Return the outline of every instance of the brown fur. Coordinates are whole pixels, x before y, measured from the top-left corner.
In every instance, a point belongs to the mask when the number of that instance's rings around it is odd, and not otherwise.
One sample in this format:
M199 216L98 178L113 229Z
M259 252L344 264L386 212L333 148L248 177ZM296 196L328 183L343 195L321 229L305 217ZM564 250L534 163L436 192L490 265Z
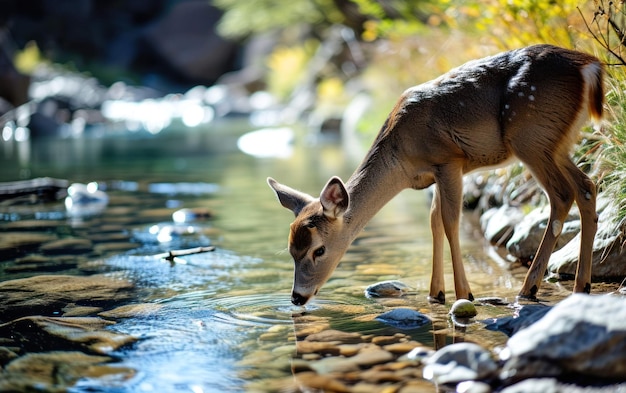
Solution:
M589 292L591 276L591 254L597 223L595 208L595 184L571 162L569 153L581 127L589 118L600 120L603 107L603 67L597 59L587 54L547 45L537 45L469 62L432 81L409 89L402 94L362 163L344 186L338 178L331 179L320 195L322 201L279 184L272 179L268 180L283 205L296 213L290 238L290 250L296 262L292 302L302 305L316 293L335 268L352 240L378 210L404 188L423 188L435 184L431 213L431 228L433 236L433 266L429 298L444 302L443 244L446 237L451 251L456 297L473 299L464 271L458 233L462 199L462 176L478 168L504 165L513 158L521 160L544 189L550 201L551 213L543 239L520 292L520 297L535 297L569 208L576 200L581 216L581 246L574 292ZM312 216L325 216L323 230L308 228Z

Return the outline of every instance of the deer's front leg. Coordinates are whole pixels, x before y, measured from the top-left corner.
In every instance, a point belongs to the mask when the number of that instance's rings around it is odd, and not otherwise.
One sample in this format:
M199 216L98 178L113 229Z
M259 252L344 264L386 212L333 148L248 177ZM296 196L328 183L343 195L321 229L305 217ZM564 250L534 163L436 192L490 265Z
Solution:
M443 248L444 230L441 213L441 208L440 195L437 184L435 183L430 215L430 221L433 245L432 271L428 301L434 302L445 303L445 286L443 266Z
M453 165L448 165L441 168L439 174L436 178L442 225L449 243L451 252L454 280L456 298L474 300L470 287L465 274L462 257L459 238L459 230L462 205L462 173L461 169Z

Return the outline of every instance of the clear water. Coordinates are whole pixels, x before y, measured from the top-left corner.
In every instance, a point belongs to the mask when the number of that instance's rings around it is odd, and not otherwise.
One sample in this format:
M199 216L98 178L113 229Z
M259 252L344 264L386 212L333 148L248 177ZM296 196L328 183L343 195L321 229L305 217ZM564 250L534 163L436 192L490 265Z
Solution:
M143 392L288 391L294 387L290 364L295 352L294 340L312 330L336 329L367 334L392 334L398 331L372 318L398 304L416 307L434 318L436 325L405 332L428 346L440 346L461 337L493 347L504 342L504 336L471 325L461 333L448 324L445 307L426 303L430 274L431 241L428 220L428 193L405 191L388 204L373 220L351 248L334 275L306 309L290 305L292 263L285 247L291 213L279 205L264 179L268 176L312 194L318 192L331 175L349 176L358 163L345 155L337 143L311 143L307 137L296 137L292 156L280 158L257 158L241 153L236 146L237 138L251 128L246 121L228 121L197 129L167 130L157 135L112 132L73 139L39 139L23 142L8 142L1 145L0 182L47 176L82 182L98 181L107 186L110 199L107 209L94 216L68 218L62 204L0 206L6 219L0 222L1 230L28 219L53 222L57 230L94 239L96 251L80 259L79 263L54 273L87 274L103 272L133 281L138 289L133 303L154 303L160 308L144 316L120 320L112 329L141 338L135 345L115 352L117 367L135 370L133 376L82 379L72 391ZM470 282L475 296L498 296L511 299L520 285L520 272L510 272L485 254L486 249L471 219L465 219L461 238ZM202 208L212 212L213 218L193 222L194 230L161 243L150 229L175 226L171 213L182 208ZM364 287L389 278L400 280L413 288L408 296L390 301L364 298ZM185 263L170 264L157 256L171 249L216 245L216 251L182 258ZM11 258L0 263L0 281L42 273L17 270ZM119 242L99 240L112 226L121 227L128 238ZM480 307L478 320L504 311ZM180 183L197 184L196 193L181 193ZM453 299L451 269L447 265L448 299ZM173 185L170 194L154 187L156 183Z

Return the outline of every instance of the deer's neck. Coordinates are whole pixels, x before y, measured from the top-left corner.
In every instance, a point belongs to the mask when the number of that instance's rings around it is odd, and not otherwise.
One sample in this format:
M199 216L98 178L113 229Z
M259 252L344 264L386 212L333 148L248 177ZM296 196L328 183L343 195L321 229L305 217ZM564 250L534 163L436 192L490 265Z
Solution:
M354 239L375 214L388 202L403 189L408 187L407 179L398 158L379 145L375 145L368 153L364 160L347 182L346 188L350 198L350 203L344 217L344 222L347 228L349 236Z

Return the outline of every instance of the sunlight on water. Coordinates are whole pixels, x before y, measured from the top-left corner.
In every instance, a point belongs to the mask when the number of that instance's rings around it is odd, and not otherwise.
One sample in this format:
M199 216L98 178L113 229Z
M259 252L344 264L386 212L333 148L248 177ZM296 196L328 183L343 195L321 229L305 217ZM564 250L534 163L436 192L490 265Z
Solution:
M31 141L28 164L24 166L24 155L16 152L6 156L6 164L0 170L0 181L14 180L26 172L30 176L52 176L86 184L94 181L107 186L108 202L102 212L71 218L62 203L39 206L5 206L0 212L2 230L13 233L26 223L32 231L87 238L95 245L65 270L60 266L53 274L84 274L102 273L134 283L132 304L157 304L160 308L150 314L118 319L110 329L140 338L137 343L114 352L115 366L136 370L131 379L83 379L75 388L79 390L122 392L188 392L245 391L253 384L258 392L293 387L292 368L297 341L317 332L332 330L369 335L393 336L398 334L432 347L456 339L457 332L449 325L446 306L430 305L426 300L430 275L431 246L427 192L403 192L377 215L351 247L331 279L305 308L290 304L293 263L286 249L288 230L293 214L280 206L264 180L268 175L311 194L318 192L332 174L347 178L357 164L345 158L337 145L295 145L292 129L262 130L277 138L266 144L264 133L246 134L249 126L224 130L193 130L156 136L62 141ZM470 224L462 240L469 279L476 296L513 296L519 279L485 255L483 244L475 241ZM379 314L399 306L418 310L431 319L433 323L418 329L401 330L375 319ZM401 280L411 289L403 298L377 299L364 296L366 286L385 280ZM215 251L180 257L181 264L162 257L172 250L215 245ZM3 280L39 274L37 270L20 269L14 257L0 273ZM501 339L470 325L464 332L470 340L493 343ZM448 299L454 299L451 268L447 262L445 269ZM479 317L486 319L502 311L479 306ZM211 212L200 218L187 214L194 209ZM50 155L50 148L64 153Z

